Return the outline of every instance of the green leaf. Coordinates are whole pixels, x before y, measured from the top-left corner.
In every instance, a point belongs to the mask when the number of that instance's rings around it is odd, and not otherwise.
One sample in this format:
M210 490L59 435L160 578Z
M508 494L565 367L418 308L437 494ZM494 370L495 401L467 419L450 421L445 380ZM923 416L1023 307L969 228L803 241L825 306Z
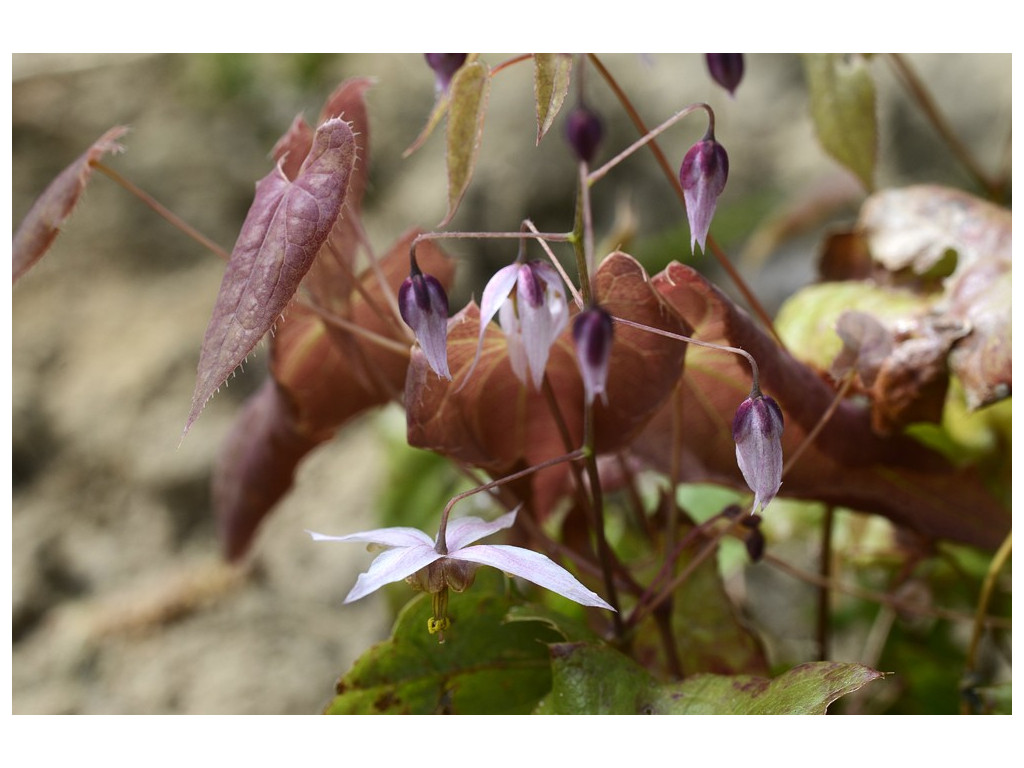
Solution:
M773 679L750 676L695 675L680 683L660 684L639 665L609 646L580 643L565 643L552 646L552 692L534 712L541 714L824 714L833 701L882 676L880 672L858 664L823 662L800 665Z
M537 145L550 128L562 105L570 85L572 62L572 54L560 53L534 53L535 92L537 103L537 122L538 126Z
M836 331L837 320L843 312L855 309L872 315L883 322L919 316L928 310L931 299L909 290L859 281L843 281L813 284L798 290L781 306L775 321L775 327L787 348L799 359L823 371L828 371L844 345Z
M877 139L874 84L865 59L857 54L804 54L803 59L810 95L810 108L819 139L827 152L856 175L870 192L874 186L873 178L877 151Z
M450 595L449 614L452 624L442 645L426 628L432 613L431 601L428 595L419 595L402 610L391 638L366 652L337 684L337 695L325 710L325 714L422 714L443 713L466 714L523 714L531 712L541 698L550 690L551 674L547 644L564 639L548 622L525 620L505 622L509 607L505 577L490 568L479 571L475 584L463 593Z
M486 109L490 80L489 69L484 62L476 61L464 65L454 76L450 85L447 133L448 203L448 211L440 226L448 224L455 214L471 179L481 139Z
M672 615L673 635L684 675L699 672L738 673L763 673L768 671L768 662L760 640L740 618L723 584L717 557L709 557L695 569L673 594L675 609ZM702 547L703 541L699 539L696 547L687 549L677 562L680 570L688 566ZM692 522L682 513L677 535L681 538L694 526Z

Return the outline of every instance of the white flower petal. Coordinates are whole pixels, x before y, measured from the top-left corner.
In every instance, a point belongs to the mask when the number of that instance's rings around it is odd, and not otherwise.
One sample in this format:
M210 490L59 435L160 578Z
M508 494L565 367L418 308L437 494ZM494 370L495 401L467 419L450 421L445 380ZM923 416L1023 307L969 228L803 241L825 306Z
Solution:
M523 327L517 314L515 306L511 301L507 301L499 308L499 321L506 338L508 358L514 373L520 382L527 384L528 361L523 336Z
M338 536L331 536L308 530L305 531L316 541L355 542L365 542L387 547L410 547L424 544L432 548L435 542L422 531L409 527L392 527Z
M461 391L472 375L479 361L487 326L493 317L507 300L510 293L516 282L517 267L515 263L497 271L485 287L481 300L479 334L478 344L473 361L462 382L456 391Z
M497 270L485 287L481 298L480 311L481 339L486 326L498 311L502 304L506 302L517 280L519 266L517 262Z
M566 597L580 604L614 610L606 601L579 582L574 576L542 554L518 547L503 545L477 545L449 553L449 558L489 565L529 581Z
M425 545L421 544L416 546L390 549L377 556L367 571L359 576L355 585L345 599L344 603L350 603L361 598L387 584L402 580L442 557L433 548L433 544Z
M450 520L447 526L446 535L446 544L450 554L478 540L504 529L511 528L515 521L517 509L490 522L477 517L467 517Z
M568 309L564 294L550 282L546 286L544 300L540 305L535 307L526 302L519 302L521 338L535 388L540 390L551 347L568 323Z

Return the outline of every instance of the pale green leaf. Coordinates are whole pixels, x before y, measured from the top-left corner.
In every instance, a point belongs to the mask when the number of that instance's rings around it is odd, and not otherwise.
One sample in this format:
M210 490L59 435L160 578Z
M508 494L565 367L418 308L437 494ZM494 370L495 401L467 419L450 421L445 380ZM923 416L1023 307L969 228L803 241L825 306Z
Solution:
M819 139L827 152L856 175L868 190L872 189L877 150L875 87L867 62L863 57L855 54L804 54L803 59L810 95L810 108Z
M450 84L447 135L448 211L440 226L448 224L455 214L469 184L472 176L481 140L488 96L490 79L489 69L484 62L476 61L467 64L458 70Z
M534 53L535 92L537 103L537 122L538 126L537 139L538 145L550 128L562 105L569 88L571 78L572 58L571 54L561 53Z
M661 684L639 665L609 646L580 643L565 643L552 646L552 692L534 712L542 714L824 714L832 702L882 677L882 673L859 664L823 662L800 665L773 679L751 676L694 675L679 683Z
M877 285L871 282L843 281L814 284L801 289L791 296L781 307L775 321L775 327L787 348L799 359L823 371L829 370L843 346L836 329L837 320L844 311L855 310L869 313L884 323L917 317L929 308L930 298L906 289Z

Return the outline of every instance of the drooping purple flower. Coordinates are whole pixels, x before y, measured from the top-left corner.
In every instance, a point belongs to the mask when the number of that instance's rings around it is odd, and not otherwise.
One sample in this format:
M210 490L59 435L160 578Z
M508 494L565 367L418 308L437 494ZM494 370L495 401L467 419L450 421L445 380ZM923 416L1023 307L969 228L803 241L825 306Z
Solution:
M446 92L455 73L465 62L467 57L467 53L424 53L428 66L435 72L435 84L437 92Z
M776 495L781 485L783 462L781 439L783 428L783 413L775 400L756 391L740 405L735 415L732 430L736 448L737 463L748 486L755 494L752 512L763 511Z
M595 396L600 395L603 402L607 403L606 384L613 337L613 322L610 315L600 307L595 305L577 315L573 324L573 337L584 386L587 403L592 404Z
M342 536L332 536L306 531L316 541L362 542L388 548L375 558L366 572L361 574L343 602L351 603L390 583L406 580L434 596L434 615L428 626L431 632L443 633L449 624L446 611L448 589L459 593L472 584L475 569L480 565L488 565L531 582L583 605L613 610L612 606L582 584L570 573L543 555L523 548L506 545L468 545L515 524L516 510L489 522L476 517L455 518L447 524L443 547L421 530L408 527L384 528Z
M536 389L540 389L551 347L568 322L568 307L562 282L556 270L548 264L540 261L522 262L518 261L497 271L485 287L481 300L480 335L477 351L477 360L480 354L487 324L497 314L507 340L510 363L516 375L524 384L531 380Z
M578 158L588 164L592 162L599 144L603 136L603 125L597 114L581 104L570 112L566 120L566 138Z
M695 250L697 244L705 251L706 239L717 201L726 184L729 168L728 156L723 146L715 140L713 130L709 129L702 140L693 145L684 157L679 174L680 183L683 189L687 215L691 232L691 248Z
M440 377L451 380L447 359L447 324L449 308L446 292L440 282L431 275L423 274L414 262L410 275L399 288L398 301L399 310L403 319L412 330L431 368Z
M733 96L735 91L742 79L744 72L744 58L742 53L705 53L707 66L712 78Z

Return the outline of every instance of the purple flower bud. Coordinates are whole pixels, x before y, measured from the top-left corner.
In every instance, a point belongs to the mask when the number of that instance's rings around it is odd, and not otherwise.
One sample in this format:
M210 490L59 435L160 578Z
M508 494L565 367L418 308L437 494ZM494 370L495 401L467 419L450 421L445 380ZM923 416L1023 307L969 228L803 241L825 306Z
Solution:
M593 402L595 395L600 395L603 402L607 403L606 386L610 354L613 338L613 323L610 315L598 306L594 306L577 315L573 324L573 336L577 357L580 367L588 405Z
M742 53L705 53L707 66L712 78L732 95L742 79L744 72L744 58Z
M679 178L683 189L687 215L691 232L691 248L695 250L697 243L705 252L707 236L718 198L725 186L728 177L729 163L726 151L714 138L713 131L709 130L704 138L691 147L685 156L680 169Z
M428 66L435 72L436 89L440 92L446 92L455 73L463 64L467 57L467 53L424 53Z
M599 117L592 111L581 105L570 112L566 121L566 138L579 159L587 163L591 163L596 153L597 148L603 136L603 126Z
M783 413L774 399L757 393L743 401L737 410L732 428L736 449L737 462L747 484L755 495L752 511L764 510L776 495L781 485L783 462L781 439L783 428Z
M447 322L449 311L448 300L444 288L438 280L432 276L423 274L414 263L410 276L404 281L399 290L398 299L399 310L403 319L412 330L426 357L428 363L439 377L451 379L447 361Z
M744 534L743 539L745 545L751 562L756 562L760 561L763 555L765 547L765 538L760 526L763 518L757 514L752 514L741 521L741 526L747 529Z

